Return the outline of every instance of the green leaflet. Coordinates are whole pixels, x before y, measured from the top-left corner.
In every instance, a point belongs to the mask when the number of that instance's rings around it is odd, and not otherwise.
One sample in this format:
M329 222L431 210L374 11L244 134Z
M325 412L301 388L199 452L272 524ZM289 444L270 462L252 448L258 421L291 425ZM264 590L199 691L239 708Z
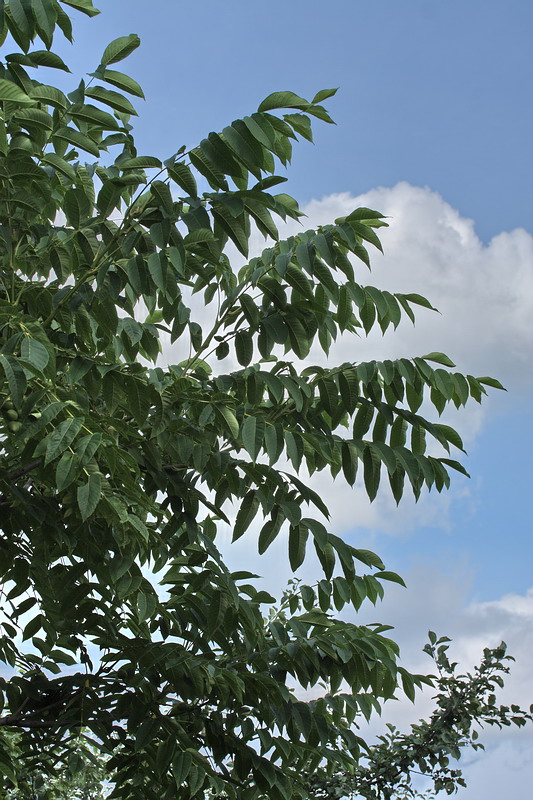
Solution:
M239 424L235 415L232 410L225 406L217 406L216 409L222 418L230 433L233 438L237 438L239 434Z
M284 439L282 425L267 425L264 433L265 447L271 465L277 462L284 448Z
M192 196L196 196L198 191L196 181L192 172L187 165L176 161L172 166L168 167L168 173L171 179L175 182L188 194Z
M211 600L207 616L207 634L211 636L217 631L225 616L225 614L229 604L227 596L221 592L216 592L214 596Z
M227 202L213 202L213 216L216 222L229 237L233 242L241 254L247 257L248 253L248 238L249 234L242 218L235 218Z
M100 86L95 86L86 89L85 93L87 96L97 100L109 106L113 109L128 115L138 115L134 107L129 100L119 93Z
M452 368L456 366L445 354L436 352L432 352L428 354L421 357L424 358L422 359L436 362L445 366Z
M285 321L289 330L289 338L291 349L294 351L298 358L303 359L308 355L310 348L310 342L303 325L297 317L293 316L287 316Z
M119 71L105 69L100 73L98 73L98 77L102 80L115 86L129 93L144 99L144 93L140 85L131 77Z
M307 110L310 104L304 99L292 92L286 91L284 92L277 92L271 93L268 97L263 100L258 109L259 112L269 111L280 108L296 108L304 110Z
M241 433L241 437L244 445L253 460L256 460L262 448L265 430L265 422L261 417L249 416L245 420L242 426Z
M0 365L2 366L7 383L11 400L17 408L21 406L27 383L25 374L15 359L11 356L0 355Z
M44 620L42 615L37 615L29 621L24 629L23 636L23 640L26 640L32 637L39 631L42 629Z
M74 169L71 164L53 153L47 153L43 158L43 162L52 166L69 180L73 183L76 179L76 174Z
M387 571L382 570L374 574L374 578L378 578L381 580L385 580L396 583L406 588L406 585L402 578L397 574L393 572Z
M243 366L247 366L251 361L253 357L253 340L249 331L242 330L237 333L235 339L235 349L238 362Z
M361 404L354 418L353 431L353 437L356 439L362 439L369 429L374 416L375 410L370 403L366 402L367 403Z
M98 209L103 216L106 217L120 204L121 194L120 188L112 182L108 181L103 184L98 195L96 203Z
M449 426L441 424L435 424L434 427L437 431L443 437L445 446L447 446L445 442L449 442L459 449L465 452L462 440L459 434L453 429Z
M93 6L92 0L62 0L63 3L72 7L78 10L88 16L91 17L98 15L101 12Z
M130 34L129 36L120 37L112 41L105 49L101 59L101 64L105 66L123 60L136 49L140 46L140 39L138 35L134 34Z
M379 455L375 448L367 446L364 451L363 457L364 477L364 483L369 498L372 502L376 497L380 482L380 474L381 464Z
M92 473L89 477L86 483L78 487L77 492L77 502L81 515L82 521L86 521L95 511L101 496L102 482L100 473Z
M200 148L202 152L215 169L226 175L229 175L237 180L242 178L246 174L246 170L242 164L237 160L225 140L219 135L212 132L207 138L201 141Z
M55 475L58 491L62 491L68 487L77 477L82 468L80 460L76 453L69 452L64 452L57 464Z
M250 296L246 294L242 294L239 299L243 312L248 322L252 328L257 328L260 318L260 313L255 303Z
M236 541L238 539L244 534L255 517L259 508L259 500L255 491L251 489L244 497L236 517L235 524L234 524L232 541Z
M191 753L184 751L180 751L172 760L172 773L177 787L179 788L189 775L192 764L192 758Z
M49 361L49 354L47 349L39 340L26 337L22 340L21 349L21 356L24 360L29 362L34 366L42 373L46 367Z
M46 66L46 67L59 69L63 71L70 72L69 68L60 57L56 54L47 50L35 50L27 54L27 58L31 65L38 66ZM39 4L37 4L37 8L39 8Z
M67 449L74 440L81 429L84 419L77 417L70 417L58 425L58 426L46 439L46 447L44 463L45 466Z
M321 547L315 538L315 549L325 576L329 580L332 576L335 565L335 556L333 548L330 544L326 544L325 546Z
M285 274L285 280L298 292L304 297L308 299L313 299L313 291L311 283L301 271L295 267L289 264L289 265Z
M137 157L131 158L121 162L120 167L122 169L140 169L155 168L162 169L162 162L158 158L151 156L141 156Z
M476 380L482 384L501 390L506 391L505 387L496 379L489 377L481 377ZM462 377L460 376L454 376L457 377Z
M103 130L118 130L119 126L117 120L110 114L90 104L80 104L79 107L74 107L70 109L70 115L77 119L98 127Z
M332 89L326 89L318 91L311 102L314 104L320 103L336 94L339 88Z
M283 118L288 123L289 123L296 133L298 133L304 138L313 143L312 129L310 119L304 114L285 114Z
M8 102L12 102L22 106L34 104L34 100L29 96L13 82L2 78L0 78L0 101Z
M355 482L357 474L358 458L357 452L354 446L349 442L342 442L342 466L345 478L352 487Z
M291 569L295 571L304 561L306 549L306 544L308 536L308 530L304 525L300 525L290 526L289 531L289 541L288 545L289 559Z
M59 108L66 109L69 104L67 98L60 90L55 87L39 84L32 89L29 96L35 101L52 105Z
M54 132L54 139L63 140L68 143L80 148L94 156L98 157L100 150L93 140L87 136L72 128L65 126Z
M304 450L301 436L297 433L290 431L286 431L285 435L286 453L296 472L300 471L299 470L303 455Z
M68 224L75 228L80 228L86 221L92 210L90 202L83 190L79 188L71 188L65 193L64 202L64 208Z

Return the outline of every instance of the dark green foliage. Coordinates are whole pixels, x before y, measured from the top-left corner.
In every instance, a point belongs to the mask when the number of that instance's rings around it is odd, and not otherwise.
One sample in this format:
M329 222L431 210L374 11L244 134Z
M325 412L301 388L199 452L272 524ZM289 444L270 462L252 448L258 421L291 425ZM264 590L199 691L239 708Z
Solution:
M18 735L3 729L0 733L0 745L4 751L8 752L14 769L17 787L7 790L7 794L1 796L7 800L103 800L106 796L106 759L102 757L97 748L91 745L83 733L69 741L68 757L61 746L55 751L48 752L44 771L34 766L31 761L24 757L18 746ZM56 769L57 757L62 765L60 770Z
M456 432L417 414L424 398L438 410L481 398L492 379L453 374L451 362L439 352L413 359L297 368L316 339L326 353L339 333L393 327L416 306L432 308L419 294L393 295L359 283L359 272L369 264L368 246L381 248L375 231L385 224L380 213L362 208L335 223L279 241L275 220L301 217L295 200L273 190L283 179L275 175L276 164L287 164L298 135L311 138L310 117L331 121L321 102L334 92L320 92L311 103L287 91L270 95L255 113L209 135L188 152L181 146L164 162L136 151L130 120L143 89L132 78L110 67L140 44L133 33L108 44L93 74L67 94L36 79L38 65L68 69L51 50L54 36L73 38L68 6L94 16L91 0L10 0L0 5L7 54L0 66L0 568L2 587L0 657L7 666L0 679L1 726L17 733L17 757L37 771L67 764L77 732L87 730L109 760L114 797L166 800L216 794L248 800L305 796L302 774L323 764L331 771L349 767L363 745L351 729L354 715L394 695L400 675L414 687L426 681L398 670L396 645L380 626L365 627L337 620L335 611L381 597L385 580L400 580L376 556L346 544L312 515L329 511L297 471L341 473L351 485L359 474L373 499L384 477L398 502L407 484L417 498L424 486L440 491L449 484L449 469L465 471L448 453L463 446ZM216 546L217 530L237 512L233 538L244 535L254 519L260 523L259 551L287 532L290 564L297 570L311 542L324 569L315 603L295 592L285 613L264 618L264 606L273 600L253 585L254 575L229 573ZM270 246L236 272L225 251L229 241L246 257L252 223L271 240ZM308 688L325 683L325 697L311 704L301 703L285 684L285 677ZM157 363L164 336L172 342L180 363L164 368ZM8 750L0 759L6 789L17 778ZM190 297L198 292L209 309L193 319Z

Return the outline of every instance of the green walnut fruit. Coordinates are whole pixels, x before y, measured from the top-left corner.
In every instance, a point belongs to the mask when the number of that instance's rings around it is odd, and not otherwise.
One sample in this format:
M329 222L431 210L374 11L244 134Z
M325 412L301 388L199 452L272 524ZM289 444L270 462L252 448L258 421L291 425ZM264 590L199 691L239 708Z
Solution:
M13 421L9 422L7 427L10 432L14 434L18 433L21 429L22 427L22 423L18 421Z
M19 416L17 411L13 409L7 409L5 412L5 416L8 420L13 421L14 421L18 420Z

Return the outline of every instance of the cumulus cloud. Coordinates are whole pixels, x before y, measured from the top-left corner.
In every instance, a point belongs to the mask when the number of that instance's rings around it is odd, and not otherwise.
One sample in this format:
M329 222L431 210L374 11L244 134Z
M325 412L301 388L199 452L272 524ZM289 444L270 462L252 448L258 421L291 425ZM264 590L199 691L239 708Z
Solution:
M342 342L338 348L343 352L362 353L364 358L416 354L437 350L448 351L462 370L483 374L494 374L513 386L521 387L524 380L530 380L526 368L531 358L533 331L530 321L533 313L533 236L521 229L501 233L485 246L476 234L473 221L464 218L436 192L402 182L391 188L378 188L364 195L353 197L346 193L312 201L304 207L310 225L324 224L360 205L378 209L388 216L389 228L380 231L386 255L374 254L372 275L368 275L363 265L358 272L360 281L398 292L418 292L427 296L442 314L420 310L415 327L405 324L383 336L377 333L358 344Z
M330 223L359 206L368 206L388 215L389 228L379 230L386 254L373 252L371 274L361 262L357 275L359 282L398 292L415 292L425 295L441 313L419 309L415 326L405 319L396 331L389 329L384 336L376 329L366 338L347 335L340 338L331 349L329 364L420 355L432 351L443 351L453 358L460 372L497 377L509 390L509 395L490 390L482 405L472 402L458 411L454 407L446 409L441 420L459 430L467 448L472 446L491 414L505 412L531 392L531 356L533 345L533 237L522 229L501 233L485 246L476 234L473 221L464 218L435 191L403 182L391 188L378 188L359 196L342 193L309 202L302 209L308 217L302 221L305 228ZM332 523L340 532L359 527L394 534L409 532L423 525L449 529L451 508L473 489L457 476L450 493L423 495L417 505L407 495L398 509L386 491L370 504L362 487L349 488L341 479L334 482L323 474L313 479L314 486L326 497L333 516ZM309 362L324 363L326 357L316 346L308 358ZM302 228L291 220L280 232L287 236ZM263 239L257 234L253 247L260 251Z

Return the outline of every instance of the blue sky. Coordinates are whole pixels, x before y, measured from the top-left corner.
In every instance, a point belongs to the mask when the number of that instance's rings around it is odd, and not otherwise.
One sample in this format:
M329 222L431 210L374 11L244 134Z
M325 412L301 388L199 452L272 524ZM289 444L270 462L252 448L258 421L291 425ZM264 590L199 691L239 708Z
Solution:
M194 143L210 130L246 113L271 91L286 88L311 97L318 89L337 85L342 90L330 106L338 127L317 127L315 148L304 144L297 150L290 174L290 188L302 200L342 191L360 193L402 180L436 189L464 216L475 219L477 231L485 241L497 232L521 226L531 229L533 217L532 185L533 167L529 145L532 130L530 37L533 24L533 10L528 0L510 0L504 5L494 0L410 0L363 3L356 0L271 0L262 4L241 0L207 0L197 3L102 0L100 17L90 20L82 18L76 27L78 47L67 62L79 72L99 60L102 42L133 31L141 35L143 47L129 58L128 69L143 85L147 97L137 128L140 145L149 153L167 155L183 143Z
M352 0L272 0L268 3L233 0L196 3L102 0L100 18L78 18L74 50L58 42L56 48L78 76L95 68L105 45L116 36L136 32L143 44L122 67L142 84L148 100L137 104L140 116L135 125L140 154L164 157L251 111L273 90L288 89L311 98L318 89L340 86L340 93L327 104L338 125L315 125L315 147L304 142L296 148L288 188L306 210L311 222L326 222L352 203L370 204L392 215L385 260L375 259L373 280L401 291L404 285L426 294L444 313L438 320L421 315L419 327L382 342L376 340L351 346L351 359L371 357L383 347L408 348L400 355L417 355L432 349L448 351L462 370L501 378L510 391L453 420L466 438L472 481L457 480L448 498L425 497L418 506L366 505L361 493L337 494L338 488L324 488L335 507L351 513L335 517L340 529L355 543L371 543L390 566L408 577L409 589L375 612L385 622L397 620L408 659L411 647L422 646L427 624L458 638L459 652L468 660L478 658L479 629L490 645L503 635L526 664L533 616L531 529L531 457L532 447L531 318L533 293L532 110L531 106L533 5L527 0L447 0L385 0L375 4ZM470 787L459 795L463 800L489 800L497 778L505 775L507 793L516 800L527 800L527 775L533 782L533 765L511 760L505 748L524 749L525 737L492 744L483 761L472 760ZM229 559L249 564L268 576L277 572L272 561L255 562L253 547L242 542ZM525 668L518 665L511 686L519 703L530 703L533 693Z

